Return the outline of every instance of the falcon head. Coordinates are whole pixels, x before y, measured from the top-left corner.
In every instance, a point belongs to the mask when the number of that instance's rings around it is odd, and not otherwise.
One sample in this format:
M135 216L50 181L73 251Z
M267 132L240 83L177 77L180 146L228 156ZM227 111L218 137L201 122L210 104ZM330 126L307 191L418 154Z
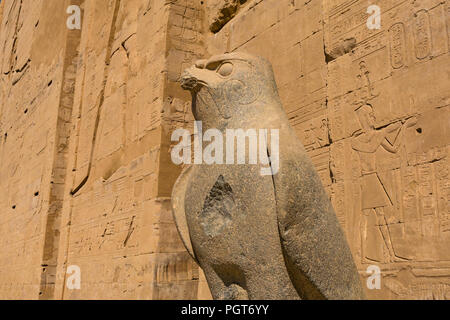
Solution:
M258 108L258 104L269 103L271 99L278 99L278 94L271 65L268 61L263 58L241 53L230 53L211 57L210 59L197 61L193 66L184 71L180 79L181 85L183 89L191 91L193 98L192 109L194 116L197 120L202 120L214 118L228 119L246 114L253 108Z

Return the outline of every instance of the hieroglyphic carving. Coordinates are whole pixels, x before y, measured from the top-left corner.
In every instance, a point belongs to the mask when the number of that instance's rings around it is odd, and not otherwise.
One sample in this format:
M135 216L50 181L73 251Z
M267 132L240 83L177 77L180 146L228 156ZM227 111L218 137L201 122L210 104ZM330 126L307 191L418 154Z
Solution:
M437 180L437 192L438 196L437 202L439 219L440 223L439 230L442 236L450 236L450 183L449 176L448 159L443 159L436 162L435 165L435 176Z
M365 28L360 31L355 33L356 36L360 36L363 40L360 41L358 46L354 50L353 48L352 56L354 60L361 59L373 53L386 47L384 33L380 32L372 36L364 35L360 35L360 33L367 32Z
M403 67L405 63L405 29L403 23L397 23L390 27L389 31L390 37L391 60L392 68L397 69Z
M421 218L423 222L422 225L422 235L428 238L431 238L439 232L437 222L435 218L436 214L436 210L434 193L433 169L431 163L419 165L418 170L419 186L420 204Z
M305 148L309 151L315 149L328 145L330 141L329 137L328 126L328 120L326 117L322 117L310 122L308 127L304 131L304 144Z
M448 49L450 52L450 1L447 1L446 4L446 8L445 17L447 30L448 42Z
M416 57L419 59L423 59L429 56L431 48L430 22L428 12L425 10L420 10L415 14L414 23L414 31L415 49Z
M330 29L330 33L331 39L339 39L343 34L356 27L361 25L365 25L368 18L367 7L362 7L356 12L352 12L341 19L339 19L339 16L343 12L350 9L346 8L342 9L336 12L335 15L337 18L333 19L334 22ZM356 10L351 10L354 11Z
M406 167L404 171L402 178L404 187L403 190L403 214L405 222L405 228L404 230L406 234L418 234L421 228L421 224L419 215L418 210L418 189L416 181L416 175L414 167Z
M379 92L374 89L373 81L371 79L370 72L365 61L360 61L359 64L360 73L357 76L358 79L360 83L360 89L361 87L365 92L362 97L363 101L369 101L379 95Z

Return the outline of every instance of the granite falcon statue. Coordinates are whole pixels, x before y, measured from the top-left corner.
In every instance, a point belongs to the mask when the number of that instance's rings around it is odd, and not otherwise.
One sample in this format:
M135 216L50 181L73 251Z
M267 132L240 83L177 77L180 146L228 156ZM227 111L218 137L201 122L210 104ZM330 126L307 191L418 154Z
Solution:
M271 154L272 150L267 148L267 158L273 160L276 155L280 166L273 175L261 175L262 164L241 164L237 165L217 164L198 164L185 168L173 188L172 207L175 221L182 240L190 254L203 269L214 299L363 299L363 291L354 261L331 204L312 163L290 124L280 101L271 65L265 59L242 53L230 53L199 61L181 76L182 87L192 92L192 109L195 119L202 122L204 130L215 128L224 133L228 129L279 129L279 155Z

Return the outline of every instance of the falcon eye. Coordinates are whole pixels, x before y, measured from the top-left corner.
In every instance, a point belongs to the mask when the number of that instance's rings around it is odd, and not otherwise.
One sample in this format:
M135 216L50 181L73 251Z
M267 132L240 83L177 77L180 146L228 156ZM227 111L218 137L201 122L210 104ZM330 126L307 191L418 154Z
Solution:
M221 76L226 77L230 75L232 73L233 69L233 65L231 63L227 62L225 62L219 67L217 71Z

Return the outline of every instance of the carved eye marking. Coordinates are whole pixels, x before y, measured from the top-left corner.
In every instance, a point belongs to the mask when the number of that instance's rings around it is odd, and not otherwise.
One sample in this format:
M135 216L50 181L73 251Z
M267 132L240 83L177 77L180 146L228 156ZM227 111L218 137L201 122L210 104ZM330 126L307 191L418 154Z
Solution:
M225 77L229 76L233 71L233 64L229 62L225 62L217 69L217 73L222 76Z

